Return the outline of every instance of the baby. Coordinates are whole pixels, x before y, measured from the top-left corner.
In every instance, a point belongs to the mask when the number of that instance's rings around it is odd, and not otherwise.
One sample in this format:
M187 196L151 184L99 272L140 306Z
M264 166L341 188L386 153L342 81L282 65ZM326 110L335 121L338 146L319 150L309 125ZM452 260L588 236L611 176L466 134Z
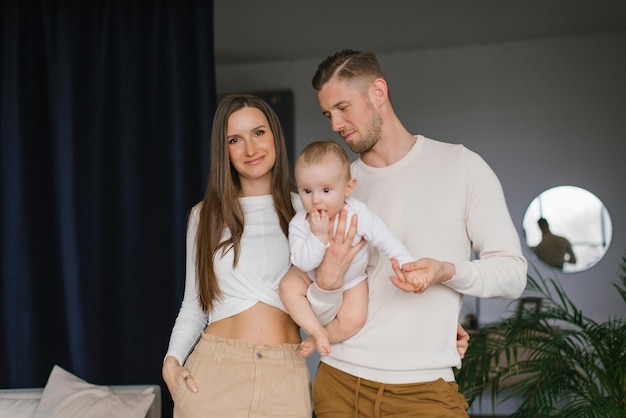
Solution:
M362 328L367 316L368 292L366 269L368 262L368 244L372 245L390 258L396 258L400 266L414 260L405 247L392 233L378 216L371 212L363 202L349 197L356 185L356 179L350 177L350 157L339 144L331 141L318 141L308 145L297 158L295 166L295 177L300 198L304 209L298 212L290 222L289 235L292 264L307 273L307 277L287 276L280 283L280 296L291 317L308 335L302 346L302 354L307 358L316 348L320 355L329 355L330 344L342 341L354 335ZM322 260L327 247L331 222L336 226L336 216L343 207L347 210L348 220L355 214L359 217L354 245L365 238L366 243L355 257L344 278L343 300L335 319L324 325L320 323L310 306L306 297L308 287L315 278L315 270ZM408 273L407 280L414 284L425 285L427 280Z

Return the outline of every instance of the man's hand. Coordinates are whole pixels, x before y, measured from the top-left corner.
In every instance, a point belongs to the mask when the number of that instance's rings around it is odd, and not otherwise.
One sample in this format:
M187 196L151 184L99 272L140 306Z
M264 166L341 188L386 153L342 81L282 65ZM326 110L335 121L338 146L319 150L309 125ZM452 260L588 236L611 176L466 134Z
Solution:
M456 272L454 264L440 261L428 258L423 258L416 261L406 263L401 267L395 258L391 260L393 269L396 276L391 276L390 279L395 286L406 292L421 293L434 284L444 282L453 277Z
M463 359L466 352L469 347L469 342L470 336L464 329L460 323L458 323L457 332L457 336L456 345L461 359Z
M319 288L327 291L340 289L343 286L344 276L350 264L357 253L364 245L365 241L361 240L357 245L352 246L357 230L357 216L353 215L348 229L346 234L347 214L344 208L339 212L336 233L334 233L334 221L331 221L328 231L328 241L329 245L327 249L320 265L316 271L316 283Z

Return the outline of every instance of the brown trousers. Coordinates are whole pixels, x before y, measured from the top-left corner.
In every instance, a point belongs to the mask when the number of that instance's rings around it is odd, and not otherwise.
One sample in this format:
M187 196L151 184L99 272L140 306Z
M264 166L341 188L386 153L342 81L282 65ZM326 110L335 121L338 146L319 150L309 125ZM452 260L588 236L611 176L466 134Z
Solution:
M174 397L174 418L192 418L201 417L224 418L311 418L312 414L311 405L310 378L306 362L300 353L300 347L296 344L285 344L274 346L249 344L245 341L215 337L204 333L185 364L193 376L199 390L195 394L185 387L177 388Z
M407 418L468 417L467 411L468 405L464 396L458 390L456 382L447 382L441 379L431 382L408 384L384 384L356 377L320 362L313 386L314 407L317 418L373 418L386 417Z

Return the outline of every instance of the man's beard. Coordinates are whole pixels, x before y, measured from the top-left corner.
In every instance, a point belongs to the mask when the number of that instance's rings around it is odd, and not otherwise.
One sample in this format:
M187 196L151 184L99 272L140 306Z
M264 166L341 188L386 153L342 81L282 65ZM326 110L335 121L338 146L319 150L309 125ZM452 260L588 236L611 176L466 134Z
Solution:
M368 151L372 149L381 138L382 128L382 119L378 113L374 111L372 114L372 117L369 122L365 133L362 138L358 141L354 141L348 142L348 145L353 152L361 154Z

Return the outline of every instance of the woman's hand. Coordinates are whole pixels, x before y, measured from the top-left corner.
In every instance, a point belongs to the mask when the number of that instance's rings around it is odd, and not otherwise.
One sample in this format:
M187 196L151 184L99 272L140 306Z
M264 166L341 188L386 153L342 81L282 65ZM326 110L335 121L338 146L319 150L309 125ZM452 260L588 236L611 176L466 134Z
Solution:
M168 356L165 361L162 368L162 375L165 382L172 397L173 398L177 389L181 386L181 383L185 383L187 388L194 393L198 391L197 386L189 370L179 364L178 360L172 356Z

